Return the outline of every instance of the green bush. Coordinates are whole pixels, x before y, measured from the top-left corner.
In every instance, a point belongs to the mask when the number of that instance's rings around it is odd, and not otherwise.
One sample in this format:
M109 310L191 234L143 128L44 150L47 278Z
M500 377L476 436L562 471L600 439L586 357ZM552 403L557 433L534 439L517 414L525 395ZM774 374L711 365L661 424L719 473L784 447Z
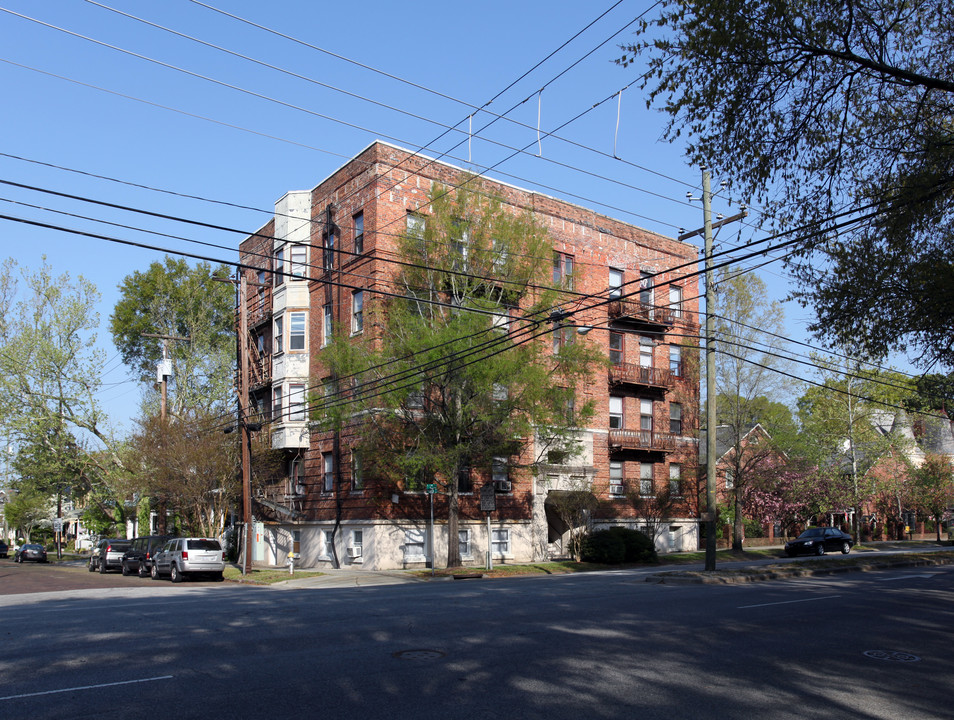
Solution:
M653 542L647 535L640 531L619 526L614 526L607 531L619 537L623 541L625 549L625 562L629 563L636 562L655 562L658 558Z
M590 534L584 539L581 549L581 559L585 562L590 562L604 564L620 564L626 561L626 544L620 535L609 530L601 530Z

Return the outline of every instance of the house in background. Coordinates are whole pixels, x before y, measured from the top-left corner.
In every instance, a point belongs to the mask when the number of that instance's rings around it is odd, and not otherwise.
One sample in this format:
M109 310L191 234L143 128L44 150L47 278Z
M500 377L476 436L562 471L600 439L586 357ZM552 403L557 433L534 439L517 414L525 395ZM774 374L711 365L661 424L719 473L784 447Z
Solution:
M447 537L445 498L434 496L434 540L428 537L429 497L409 484L396 490L365 474L346 437L309 428L308 397L321 389L328 372L319 363L319 353L337 329L353 338L372 336L376 329L363 321L392 292L398 236L428 213L428 196L434 182L451 188L466 175L464 170L383 142L374 142L310 190L289 192L276 203L274 218L240 244L240 258L249 286L245 307L249 334L240 340L250 356L250 392L253 414L266 420L269 445L284 454L283 479L263 485L254 483L255 561L279 566L294 552L300 567L352 566L373 569L423 567L431 556L440 565L450 541L458 544L464 564L484 565L484 550L490 546L494 563L539 561L564 553L568 532L547 503L561 493L586 491L600 500L588 520L593 527L642 524L631 495L650 498L664 488L676 499L663 550L698 548L697 445L698 417L698 323L697 248L551 197L498 182L483 180L483 186L516 212L530 211L552 239L554 283L572 280L574 292L606 301L579 319L593 330L578 341L600 344L608 366L576 389L578 399L594 399L598 411L589 426L577 429L583 452L573 458L552 457L534 473L510 474L504 465L484 468L460 496L460 529L456 537ZM489 522L480 508L480 488L492 482L497 507Z

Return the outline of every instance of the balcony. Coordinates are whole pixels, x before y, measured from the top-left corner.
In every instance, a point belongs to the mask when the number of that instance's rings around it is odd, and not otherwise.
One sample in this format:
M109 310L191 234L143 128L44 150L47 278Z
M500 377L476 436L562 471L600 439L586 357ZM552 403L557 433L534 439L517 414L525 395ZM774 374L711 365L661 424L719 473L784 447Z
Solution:
M645 430L610 429L609 434L609 446L611 451L626 450L638 450L658 452L672 452L675 448L675 436L667 433L661 433Z
M661 307L632 298L622 298L609 301L608 312L611 319L621 322L625 322L641 326L667 327L673 325L676 314L672 308L666 307Z
M670 369L646 367L631 363L618 363L610 366L609 371L609 382L613 385L634 385L665 390L673 386L673 374Z

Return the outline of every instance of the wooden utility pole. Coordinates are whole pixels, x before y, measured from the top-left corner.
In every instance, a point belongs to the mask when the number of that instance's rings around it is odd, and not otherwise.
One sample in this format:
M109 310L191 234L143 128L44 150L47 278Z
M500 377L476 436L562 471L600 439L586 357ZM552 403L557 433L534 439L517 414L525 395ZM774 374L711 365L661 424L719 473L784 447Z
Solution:
M247 575L251 569L252 534L251 505L251 444L250 431L247 421L247 412L249 401L248 325L247 308L247 289L245 272L239 267L239 301L240 323L238 347L240 366L238 409L238 425L240 434L243 498L243 520L245 527L245 546L243 568L243 575Z
M714 225L711 216L711 176L707 168L702 169L702 182L703 228L679 235L678 240L684 241L701 233L704 237L705 270L706 338L706 423L707 427L706 446L706 511L703 517L706 529L705 570L713 572L716 568L717 505L716 462L717 416L715 370L714 293L713 266L713 228L743 219L747 214L744 208L739 214L720 220ZM694 199L689 193L689 200Z

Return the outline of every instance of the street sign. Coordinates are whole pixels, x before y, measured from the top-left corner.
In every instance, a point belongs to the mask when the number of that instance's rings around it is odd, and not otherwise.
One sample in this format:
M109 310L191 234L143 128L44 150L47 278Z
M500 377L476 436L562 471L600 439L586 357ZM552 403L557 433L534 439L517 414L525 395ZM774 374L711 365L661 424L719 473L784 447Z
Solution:
M487 513L491 513L496 511L496 494L494 484L492 482L483 484L480 491L480 511Z
M56 533L62 533L62 519L57 518L53 520L53 531Z
M431 495L436 494L437 490L437 485L433 483L430 483L426 484L426 493Z

